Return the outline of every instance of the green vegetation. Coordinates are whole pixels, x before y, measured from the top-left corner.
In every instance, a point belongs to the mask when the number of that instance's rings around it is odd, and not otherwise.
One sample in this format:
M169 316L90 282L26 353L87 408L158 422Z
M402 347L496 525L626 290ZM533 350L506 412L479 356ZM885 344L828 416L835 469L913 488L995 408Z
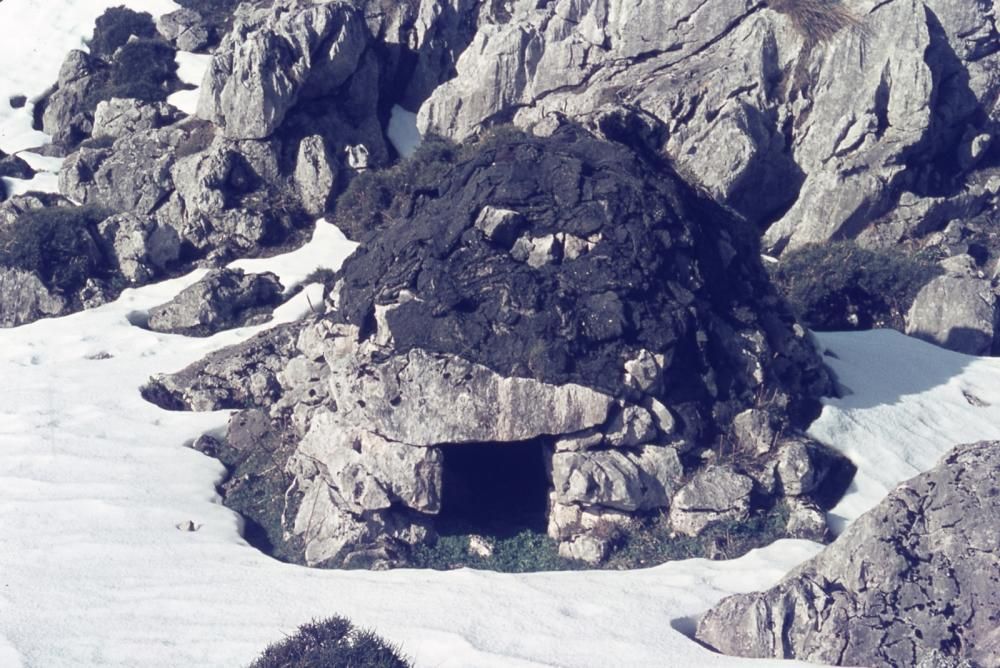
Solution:
M942 271L937 265L919 256L911 256L899 250L873 250L862 248L850 240L805 246L785 253L777 265L770 267L772 278L807 325L815 330L843 330L888 327L903 329L904 317L919 290Z
M174 50L164 41L157 39L136 39L121 47L113 62L107 88L99 92L99 99L108 99L112 97L135 98L147 101L160 101L166 99L169 83L175 79L177 67Z
M788 509L782 502L767 511L758 511L745 522L720 522L709 526L697 537L673 535L665 515L654 516L625 531L621 544L608 560L607 568L624 569L652 566L670 561L692 558L731 559L739 557L754 549L763 547L787 536Z
M64 294L71 294L83 286L87 278L109 272L111 268L107 266L96 242L96 225L111 213L106 210L94 206L45 208L27 212L21 215L14 224L0 228L0 265L36 272L45 285Z
M322 620L318 620L302 625L295 634L278 643L269 646L249 668L408 668L411 664L399 655L399 650L370 631L356 629L348 619L337 616Z
M95 22L94 36L89 44L92 54L106 60L111 60L117 49L125 45L132 36L143 38L154 38L157 34L156 27L151 14L144 12L137 12L123 6L108 8Z
M468 552L470 534L458 534L441 536L434 546L418 546L413 551L410 562L412 567L445 570L465 567L511 573L568 570L582 567L579 563L559 557L557 543L542 532L524 530L514 535L504 538L488 537L494 551L491 557L484 557Z

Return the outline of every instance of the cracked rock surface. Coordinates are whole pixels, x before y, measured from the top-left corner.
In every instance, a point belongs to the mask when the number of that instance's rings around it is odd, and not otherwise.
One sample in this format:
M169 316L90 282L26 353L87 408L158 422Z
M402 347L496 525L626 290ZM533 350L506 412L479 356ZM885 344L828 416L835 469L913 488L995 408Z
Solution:
M995 666L1000 658L1000 529L996 519L1000 509L1000 442L982 442L956 447L933 469L901 485L873 510L865 514L818 556L798 568L770 591L730 596L706 614L699 623L696 638L723 653L749 657L791 658L827 664L880 667L915 666Z

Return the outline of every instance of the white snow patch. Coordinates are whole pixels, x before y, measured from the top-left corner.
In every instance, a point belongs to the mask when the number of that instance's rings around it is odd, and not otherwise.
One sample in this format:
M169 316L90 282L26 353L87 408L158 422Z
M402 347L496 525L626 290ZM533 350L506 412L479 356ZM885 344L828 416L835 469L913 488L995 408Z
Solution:
M0 177L3 182L7 196L11 197L29 192L58 193L59 189L58 174L49 172L37 172L32 179L24 179L9 177Z
M311 242L294 251L274 258L244 259L231 262L229 267L241 269L248 273L262 273L268 271L276 273L286 290L290 290L301 283L312 272L320 268L337 269L358 245L354 242L349 241L337 227L329 223L324 219L318 219Z
M178 67L177 76L184 83L196 87L192 89L176 91L167 98L167 102L189 115L196 115L198 102L200 95L200 87L213 57L209 54L201 54L179 51L176 56Z
M820 333L817 340L836 356L824 358L848 392L844 398L827 400L821 416L810 428L810 435L844 452L860 468L847 494L830 514L831 524L836 531L876 505L900 483L932 467L955 445L987 439L1000 439L1000 358L978 358L951 352L891 330L876 330L858 333Z
M109 7L123 5L139 11L147 11L155 17L181 8L171 0L47 0L42 4L28 0L6 0L0 3L0 125L0 149L10 154L50 142L49 136L32 129L32 116L35 102L57 81L59 69L67 52L73 49L86 49L85 40L91 37L95 19ZM25 95L30 102L20 109L14 109L10 104L10 97Z
M414 153L421 142L422 138L417 127L417 114L409 111L398 105L393 105L390 118L386 132L387 137L401 157L408 157Z
M33 169L37 171L44 171L57 173L61 169L65 159L60 157L48 156L43 155L30 151L23 151L16 154L22 159Z

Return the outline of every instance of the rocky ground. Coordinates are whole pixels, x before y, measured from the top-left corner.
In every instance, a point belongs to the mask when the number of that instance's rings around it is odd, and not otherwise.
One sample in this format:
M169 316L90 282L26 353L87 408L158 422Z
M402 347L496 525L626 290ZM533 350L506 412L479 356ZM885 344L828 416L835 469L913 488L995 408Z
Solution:
M193 4L157 19L119 7L99 18L89 48L68 54L53 89L34 106L37 126L53 139L38 152L63 159L57 193L0 194L0 326L12 327L105 304L126 290L204 267L208 275L132 323L154 331L199 337L262 321L292 294L276 276L224 267L236 257L269 255L298 246L323 215L359 244L344 266L317 276L327 287L309 315L149 380L145 398L168 410L235 410L226 435L203 436L194 447L225 462L224 502L245 516L255 544L282 559L311 566L380 568L416 564L420 554L457 532L478 552L491 552L490 534L544 533L562 559L594 565L607 562L655 525L672 541L773 524L773 537L831 538L825 515L850 483L854 464L804 432L825 397L842 390L826 369L808 329L888 326L966 354L989 354L999 349L994 216L998 186L995 107L998 96L996 7L985 0L768 0L676 2L414 2L271 0ZM892 505L945 493L946 507L982 508L994 482L988 465L952 493L939 489L995 447L962 448L926 481L904 488L816 559L772 592L727 601L703 619L698 637L720 651L851 664L965 660L986 666L999 650L986 627L997 601L979 598L975 567L956 575L951 552L983 542L981 571L995 570L995 545L909 502L905 523ZM194 115L166 102L185 86L177 74L177 52L198 52L210 59ZM941 525L945 565L876 553L865 566L869 544L904 544L907 555L938 552L910 535L936 521ZM415 110L425 142L411 157L402 157L385 132L394 109ZM0 176L27 180L35 171L22 158L0 154ZM949 611L950 627L910 614ZM965 592L969 613L950 600Z

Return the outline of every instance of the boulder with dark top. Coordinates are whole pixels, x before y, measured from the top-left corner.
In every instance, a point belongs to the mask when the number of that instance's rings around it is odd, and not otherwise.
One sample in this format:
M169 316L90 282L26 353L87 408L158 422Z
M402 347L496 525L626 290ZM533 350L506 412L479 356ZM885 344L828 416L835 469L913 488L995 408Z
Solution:
M338 271L337 310L302 323L293 342L289 329L276 330L153 382L146 393L164 405L197 409L261 407L287 442L296 443L259 484L277 486L276 474L295 482L266 517L284 517L279 535L294 543L294 560L313 565L342 565L373 557L380 565L405 563L411 547L434 539L435 519L463 483L447 484L448 450L532 452L518 467L536 466L540 485L548 485L548 509L543 488L537 501L563 554L590 560L609 551L616 526L676 506L677 525L694 534L713 521L741 522L757 509L753 479L738 466L708 470L721 491L715 495L686 453L703 450L729 429L732 416L754 405L764 383L775 397L770 409L775 429L790 432L815 413L817 396L828 389L828 377L807 335L772 289L758 258L756 242L729 214L688 187L666 167L570 125L542 138L507 132L461 152L461 161L444 170L435 190L398 194L413 200L366 240ZM774 452L748 453L748 465L765 458L774 469Z
M196 52L207 47L211 40L211 31L202 15L190 8L181 8L181 9L165 14L158 18L156 23L158 32L168 41L172 43L179 51Z
M274 274L247 274L238 269L219 269L210 272L196 283L183 290L173 300L149 310L148 327L154 331L192 336L208 336L222 330L253 323L268 318L273 307L281 301L282 285Z
M902 484L875 508L861 517L818 556L800 566L769 591L736 595L722 601L699 620L696 638L723 653L745 657L795 659L822 664L894 668L898 666L993 666L1000 658L1000 526L995 519L1000 511L1000 442L982 442L955 447L935 468Z

